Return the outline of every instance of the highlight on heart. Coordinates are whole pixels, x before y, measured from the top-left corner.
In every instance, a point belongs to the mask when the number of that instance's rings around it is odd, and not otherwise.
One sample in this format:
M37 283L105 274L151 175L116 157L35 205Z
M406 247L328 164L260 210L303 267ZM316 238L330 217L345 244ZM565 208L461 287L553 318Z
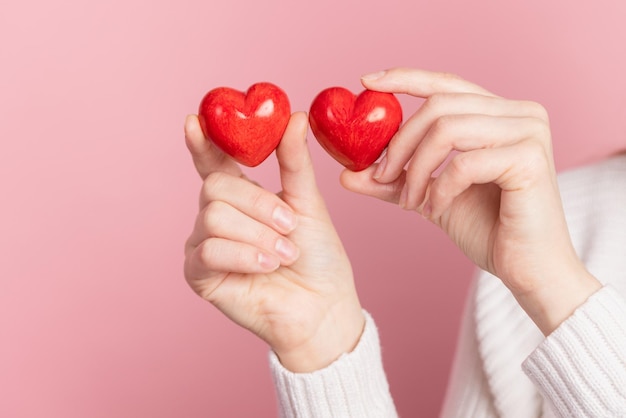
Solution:
M365 169L376 161L400 126L402 119L402 110L399 102L393 94L366 90L357 95L342 87L333 87L324 90L315 98L311 106L309 117L310 124L314 135L320 144L332 157L351 171L360 171Z
M251 85L245 93L228 87L218 87L208 92L201 101L198 112L201 127L206 137L213 141L215 145L238 162L249 167L255 167L262 163L274 150L278 145L287 126L291 112L289 100L285 92L274 84L263 82Z
M402 108L394 94L366 90L357 95L342 87L332 87L324 90L316 96L310 107L309 120L313 134L325 151L343 166L352 171L363 171L378 159L402 123ZM288 122L291 111L287 94L276 85L265 81L251 85L245 93L228 87L218 87L208 92L201 101L198 112L201 127L206 137L237 162L250 167L258 166L270 155L279 144Z

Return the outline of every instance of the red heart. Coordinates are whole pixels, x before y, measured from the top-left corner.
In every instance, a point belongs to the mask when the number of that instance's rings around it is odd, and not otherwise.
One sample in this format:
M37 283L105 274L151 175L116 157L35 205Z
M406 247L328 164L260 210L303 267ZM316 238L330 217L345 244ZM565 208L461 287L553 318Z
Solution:
M290 117L290 106L288 98L284 91L270 83L258 83L251 86L245 93L226 87L219 87L208 92L204 97L199 107L199 121L205 135L210 139L224 152L240 163L252 167L257 166L266 159L279 144Z
M402 119L402 110L399 102L393 94L366 90L357 96L345 88L333 87L322 91L314 100L311 106L309 117L311 128L320 145L336 160L350 170L355 171L360 171L368 167L375 162L400 126Z

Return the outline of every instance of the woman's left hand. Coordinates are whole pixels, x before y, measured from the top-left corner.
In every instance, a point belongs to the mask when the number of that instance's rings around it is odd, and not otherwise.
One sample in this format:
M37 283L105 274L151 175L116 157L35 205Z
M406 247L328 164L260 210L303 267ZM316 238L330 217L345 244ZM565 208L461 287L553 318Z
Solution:
M340 180L347 189L395 203L408 210L416 210L440 227L476 265L500 278L543 332L548 335L601 285L588 273L573 249L561 203L553 160L549 120L545 108L534 102L510 100L495 95L486 90L455 75L399 68L366 77L362 80L366 88L379 91L408 94L426 100L417 112L404 124L391 141L381 162L359 173L344 171Z

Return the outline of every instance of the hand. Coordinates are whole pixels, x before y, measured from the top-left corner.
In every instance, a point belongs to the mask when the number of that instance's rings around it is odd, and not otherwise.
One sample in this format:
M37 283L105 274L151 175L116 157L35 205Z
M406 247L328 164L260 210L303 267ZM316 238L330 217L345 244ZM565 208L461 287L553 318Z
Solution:
M325 367L345 352L351 351L357 343L364 325L364 319L354 285L351 267L341 242L336 233L316 184L312 164L306 143L307 117L302 113L294 113L276 153L279 162L282 192L277 195L263 189L246 178L237 164L204 138L196 116L189 116L185 124L186 142L197 170L203 180L199 211L193 231L185 246L185 277L193 290L214 305L233 321L266 341L276 353L285 367L295 372L307 372Z
M341 182L348 189L395 203L408 210L416 210L443 229L463 252L479 266L500 278L543 332L548 335L601 285L586 270L575 253L568 233L558 189L552 153L550 128L546 110L537 103L504 99L454 75L406 69L394 69L383 73L364 77L362 81L366 88L385 92L402 93L426 99L422 106L397 132L380 163L361 173L343 172Z

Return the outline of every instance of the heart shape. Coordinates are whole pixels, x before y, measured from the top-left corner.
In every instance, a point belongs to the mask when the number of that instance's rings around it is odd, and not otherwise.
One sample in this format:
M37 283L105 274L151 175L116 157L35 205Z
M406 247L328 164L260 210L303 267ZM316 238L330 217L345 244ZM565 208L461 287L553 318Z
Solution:
M399 128L402 120L402 111L400 103L393 94L366 90L357 96L345 88L339 87L334 87L323 90L314 100L310 108L309 119L312 130L320 145L335 159L351 171L360 171L368 167L376 161L388 144L392 137Z
M245 93L228 87L218 87L208 92L201 101L199 108L199 121L205 136L211 140L224 152L240 163L252 167L257 166L266 159L279 144L285 130L291 114L289 99L283 90L270 83L263 82L252 85Z

